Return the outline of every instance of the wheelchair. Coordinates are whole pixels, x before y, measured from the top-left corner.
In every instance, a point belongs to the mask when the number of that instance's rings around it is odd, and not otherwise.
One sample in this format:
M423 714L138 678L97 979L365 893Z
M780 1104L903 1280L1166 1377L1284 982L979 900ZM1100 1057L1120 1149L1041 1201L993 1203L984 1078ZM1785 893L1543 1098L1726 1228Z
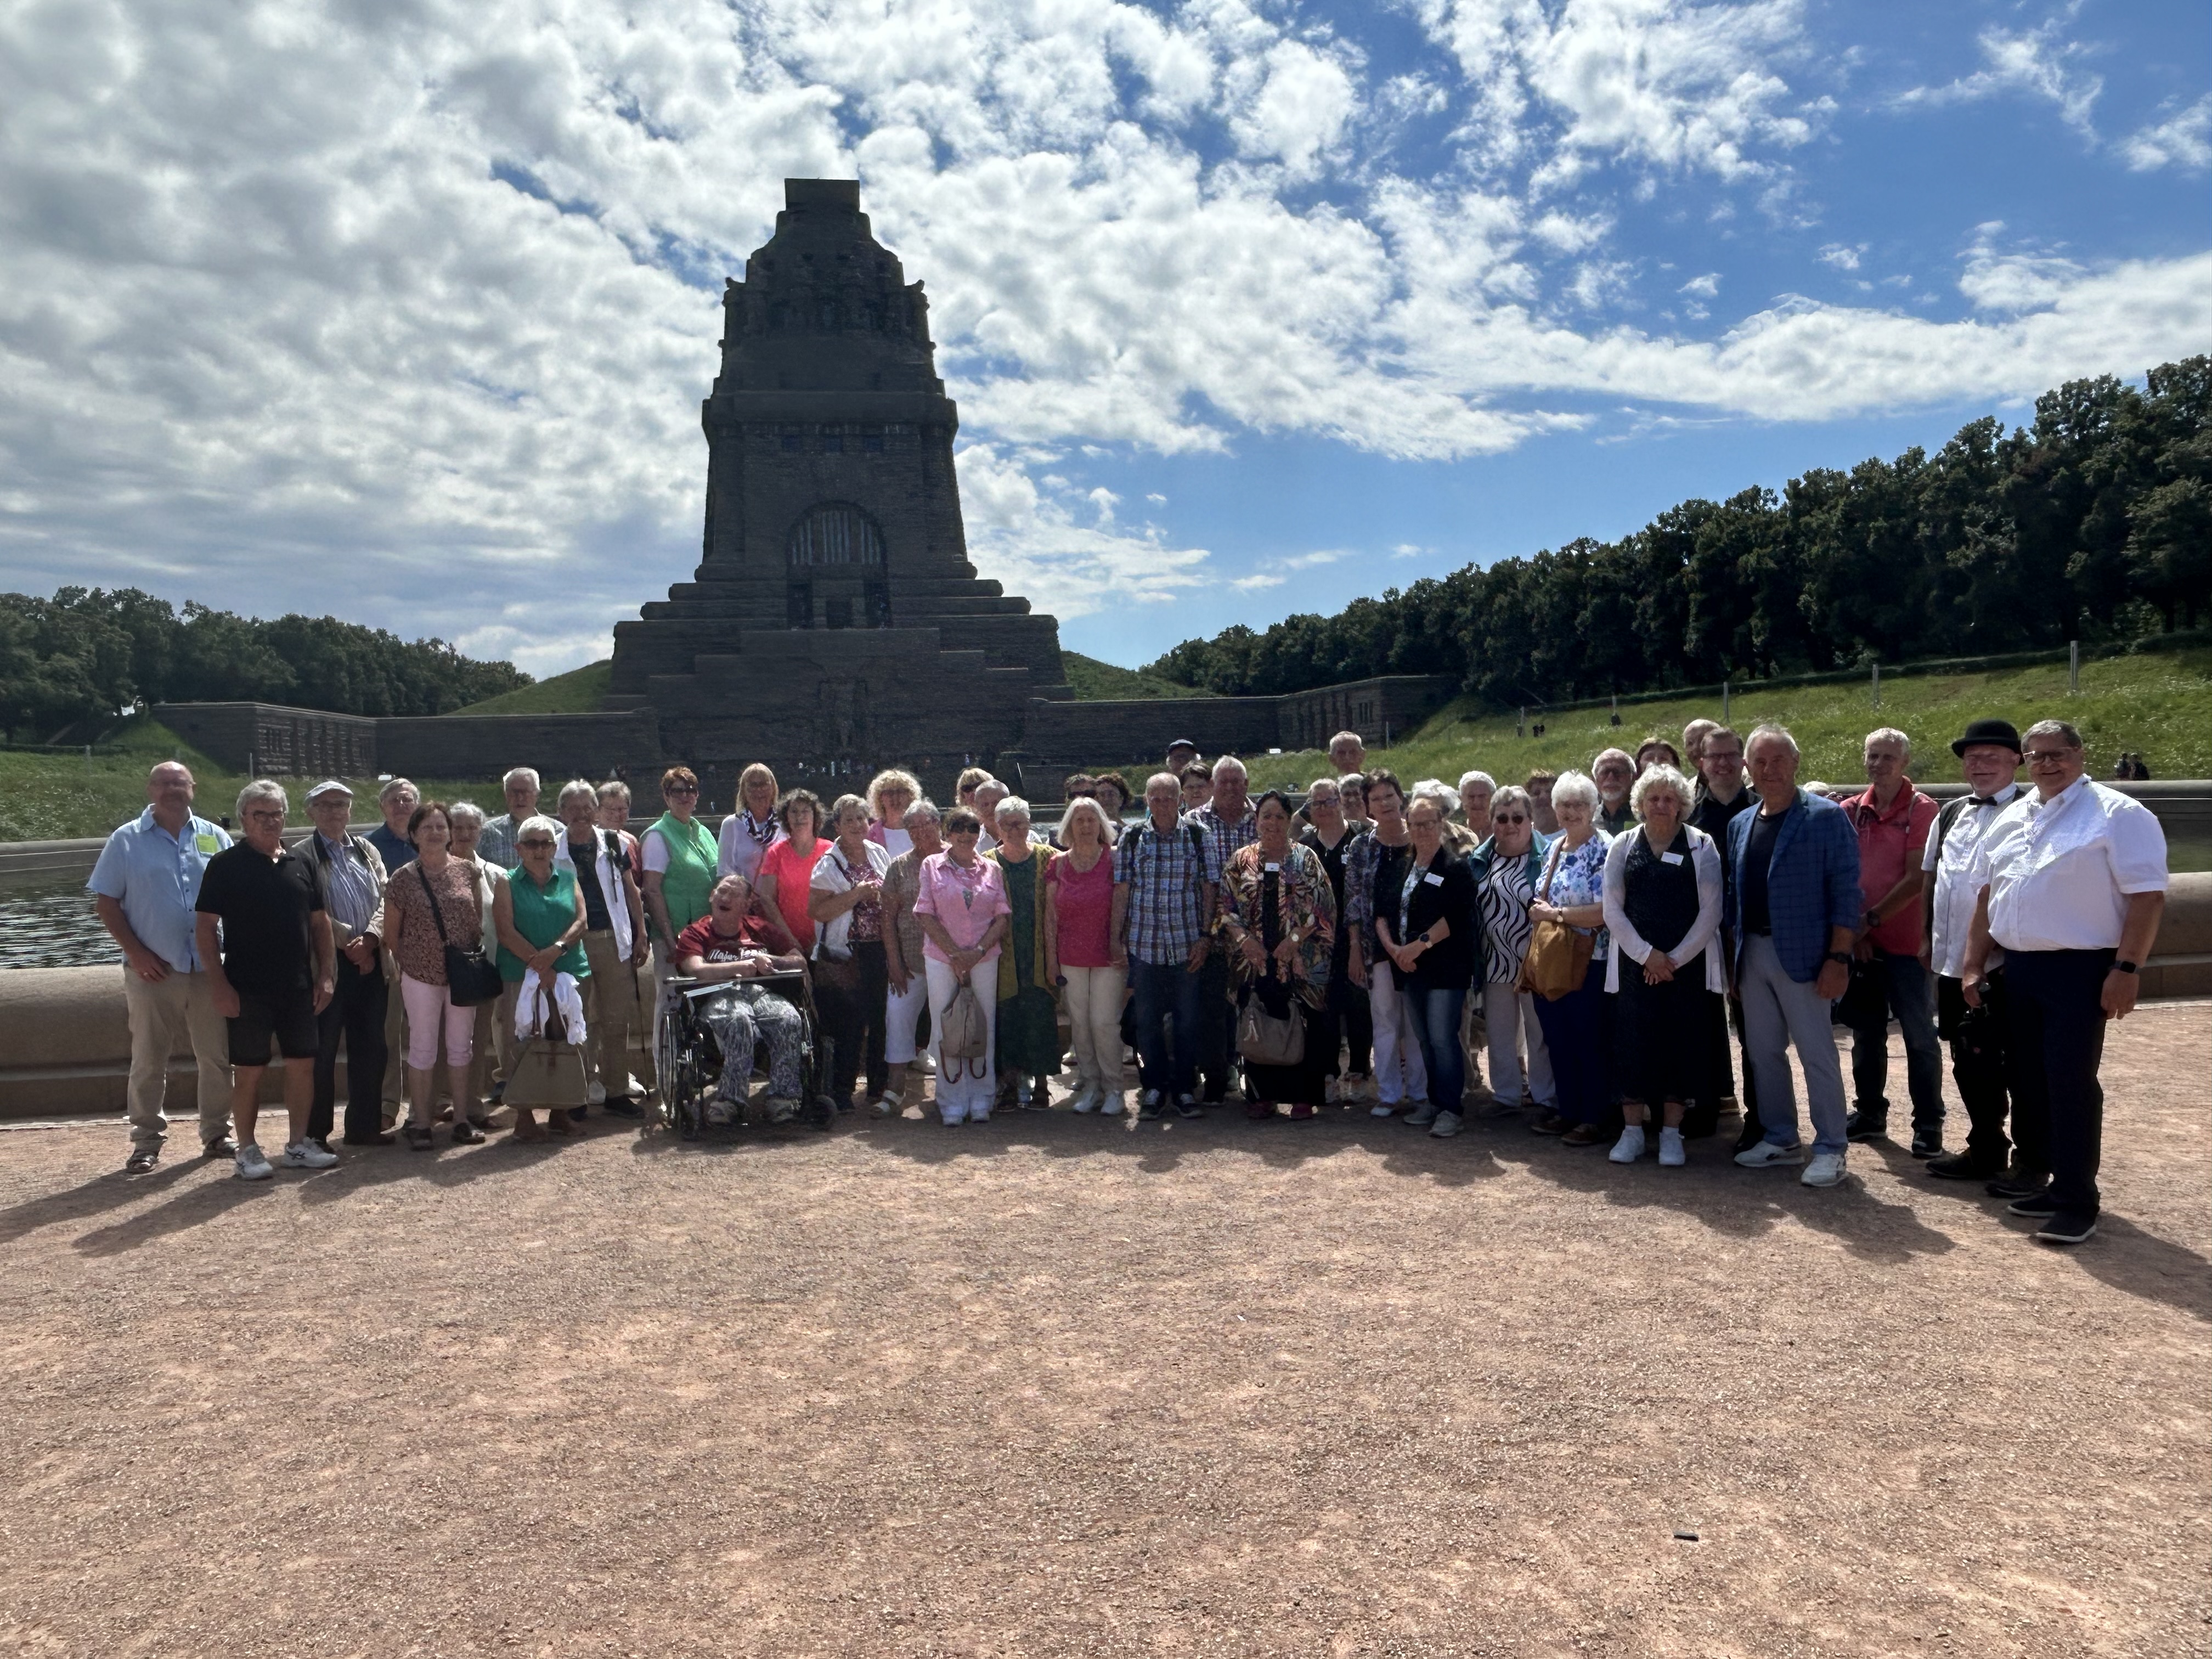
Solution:
M702 982L687 976L672 976L662 981L662 1004L656 1050L661 1125L686 1139L700 1139L710 1127L706 1118L707 1103L717 1091L725 1066L720 1039L702 1015L703 1004L730 988L728 981ZM789 970L748 979L742 983L764 989L798 1007L802 1018L800 1110L792 1121L827 1131L835 1115L835 1104L827 1090L827 1053L807 974ZM765 1107L749 1087L744 1103L731 1103L730 1129L769 1127Z

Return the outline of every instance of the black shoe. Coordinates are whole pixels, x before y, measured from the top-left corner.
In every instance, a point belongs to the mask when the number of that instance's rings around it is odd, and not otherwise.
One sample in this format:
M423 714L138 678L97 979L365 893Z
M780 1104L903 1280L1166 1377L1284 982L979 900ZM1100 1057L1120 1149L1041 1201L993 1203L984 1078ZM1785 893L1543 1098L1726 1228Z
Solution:
M1530 1123L1528 1127L1533 1133L1549 1136L1563 1136L1573 1125L1560 1114L1553 1111Z
M2095 1233L2098 1220L2094 1215L2076 1212L2057 1212L2033 1235L2037 1242L2049 1245L2069 1246L2083 1243Z
M1985 1185L1985 1191L1992 1197L2012 1200L2031 1197L2044 1191L2049 1183L2049 1177L2042 1173L2016 1170L1990 1180Z
M157 1146L136 1147L129 1156L125 1167L125 1173L133 1175L149 1173L157 1168L161 1149Z
M581 1122L586 1121L591 1107L587 1104L570 1109L567 1115L572 1122Z
M641 1120L645 1115L644 1108L638 1099L627 1097L611 1097L604 1103L603 1109L611 1115L631 1120Z
M1911 1155L1917 1158L1931 1159L1943 1152L1942 1132L1940 1127L1915 1128L1911 1146Z
M396 1143L397 1136L391 1133L380 1132L366 1135L345 1134L341 1144L356 1146L388 1146ZM330 1149L328 1137L310 1137L310 1139L327 1152Z
M2053 1218L2059 1213L2057 1206L2047 1188L2033 1194L2016 1199L2008 1204L2007 1209L2012 1214L2033 1218Z
M471 1145L484 1142L488 1136L471 1121L461 1116L455 1120L450 1134L453 1145Z
M234 1158L237 1150L236 1142L230 1137L226 1135L203 1144L201 1156L208 1160Z
M1846 1141L1861 1141L1887 1137L1887 1113L1876 1114L1863 1108L1856 1108L1848 1114L1846 1127Z
M1764 1139L1764 1127L1756 1115L1747 1114L1737 1141L1732 1150L1731 1156L1738 1155L1750 1149Z
M1204 1111L1197 1103L1187 1098L1178 1098L1175 1105L1175 1109L1178 1116L1188 1120L1198 1119L1204 1116Z
M1925 1172L1934 1177L1954 1180L1988 1180L2002 1175L2002 1167L1976 1158L1972 1152L1961 1152L1936 1155L1928 1160Z

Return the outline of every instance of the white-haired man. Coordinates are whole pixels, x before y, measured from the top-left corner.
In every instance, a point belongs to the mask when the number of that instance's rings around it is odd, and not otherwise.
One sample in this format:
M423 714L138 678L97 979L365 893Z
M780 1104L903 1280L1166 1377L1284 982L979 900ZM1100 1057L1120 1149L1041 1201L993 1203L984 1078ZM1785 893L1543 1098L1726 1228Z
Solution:
M320 1169L337 1164L337 1156L308 1137L320 1014L333 1000L335 972L331 932L314 865L282 843L289 802L282 787L265 778L249 783L238 797L236 811L244 839L208 860L195 903L196 948L207 967L215 1007L225 1018L233 1076L232 1111L237 1130L236 1176L244 1180L267 1179L274 1171L256 1139L260 1082L274 1050L283 1060L289 1138L282 1159L288 1167Z
M231 1080L227 1027L212 999L211 983L198 947L193 908L207 862L232 845L222 828L193 813L196 785L190 769L174 760L154 767L148 778L146 810L112 832L87 883L96 913L124 955L124 988L131 1044L127 1097L132 1146L125 1172L142 1175L155 1168L167 1131L164 1103L170 1060L180 1028L188 1037L198 1066L198 1117L203 1157L231 1157L236 1150L229 1137Z
M2006 807L1981 842L1973 868L1979 891L1962 970L1964 1000L1979 1007L1992 945L2002 947L2007 982L2009 1072L2016 1141L2048 1146L2049 1185L2039 1184L2040 1171L2016 1167L2013 1181L1990 1183L1993 1194L2010 1197L2012 1212L2044 1219L2037 1240L2054 1245L2079 1244L2094 1234L2099 1212L2103 1094L2098 1076L2107 1025L2131 1013L2140 992L2139 969L2154 945L2168 884L2166 841L2156 817L2133 799L2087 779L2081 734L2068 722L2047 720L2030 726L2022 739L2033 788Z
M1332 769L1340 776L1354 773L1364 774L1366 769L1366 754L1364 739L1357 731L1345 730L1338 732L1329 740L1328 750Z
M1116 966L1126 963L1132 1000L1132 1036L1141 1060L1143 1088L1139 1115L1150 1121L1163 1118L1170 1106L1185 1118L1200 1115L1194 1094L1204 1018L1200 993L1205 968L1212 955L1208 938L1221 871L1203 831L1179 813L1180 784L1173 775L1164 771L1149 778L1145 788L1147 817L1124 830L1113 850L1115 890L1109 931Z
M1229 998L1229 948L1216 927L1213 945L1200 975L1200 1066L1204 1080L1203 1100L1206 1104L1219 1104L1232 1095L1236 1065L1234 1039L1235 1009ZM1258 818L1249 798L1249 774L1243 763L1233 756L1222 756L1212 769L1212 798L1209 805L1187 815L1186 822L1197 825L1206 837L1216 883L1235 853L1259 838ZM1209 927L1214 927L1218 919L1209 917Z
M417 856L408 827L421 799L419 789L410 779L395 775L384 782L379 791L378 804L382 821L363 836L382 861L387 880ZM386 1125L396 1122L404 1095L404 1059L406 1049L406 1025L404 998L395 993L387 998L385 1030L387 1060L381 1090L381 1121Z
M1942 1091L1942 1056L1924 950L1922 900L1924 847L1939 811L1938 803L1914 787L1908 774L1912 748L1905 732L1884 726L1867 734L1863 750L1869 790L1843 803L1858 837L1864 913L1854 952L1863 985L1843 1006L1854 1035L1852 1064L1855 1105L1846 1123L1849 1139L1863 1141L1887 1135L1887 1020L1893 1012L1903 1035L1913 1127L1911 1151L1914 1158L1932 1158L1943 1152L1944 1105Z
M326 1148L336 1121L336 1068L341 1048L346 1055L348 1083L343 1137L355 1146L389 1145L393 1138L387 1123L397 1117L397 1103L385 1099L385 1080L392 1068L388 1012L400 1000L392 988L392 963L383 948L385 870L374 846L349 829L353 793L343 781L332 779L315 784L307 793L307 807L316 831L298 849L314 870L334 945L334 995L320 1013L309 1137Z
M510 769L502 780L502 787L508 811L505 815L486 821L478 842L478 856L500 868L510 870L517 866L520 859L514 842L519 826L537 813L541 788L540 775L529 766Z
M1589 775L1601 796L1598 825L1609 836L1619 836L1635 825L1631 800L1631 791L1638 774L1635 758L1624 750L1613 746L1600 752L1593 760Z

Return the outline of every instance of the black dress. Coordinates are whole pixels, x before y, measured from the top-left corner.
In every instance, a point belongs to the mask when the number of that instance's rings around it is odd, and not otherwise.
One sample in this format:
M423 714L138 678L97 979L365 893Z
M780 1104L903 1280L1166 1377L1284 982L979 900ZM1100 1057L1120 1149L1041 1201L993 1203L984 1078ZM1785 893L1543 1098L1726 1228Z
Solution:
M1642 966L1626 954L1615 939L1619 978L1614 1031L1618 1083L1624 1097L1656 1108L1668 1101L1682 1103L1709 1098L1709 1048L1703 1038L1714 996L1706 988L1704 959L1677 966L1673 980L1656 985L1645 983ZM1680 829L1667 852L1677 857L1672 864L1653 850L1640 827L1632 831L1624 872L1623 908L1636 931L1650 946L1670 956L1696 923L1699 905L1697 875L1686 829Z

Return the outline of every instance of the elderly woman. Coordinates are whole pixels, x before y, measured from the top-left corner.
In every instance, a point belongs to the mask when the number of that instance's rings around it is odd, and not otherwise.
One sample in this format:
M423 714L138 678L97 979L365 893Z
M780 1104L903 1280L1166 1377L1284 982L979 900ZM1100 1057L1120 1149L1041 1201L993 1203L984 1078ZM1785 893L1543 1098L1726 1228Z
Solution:
M469 949L481 940L484 917L476 863L452 856L453 825L446 804L431 800L416 805L405 828L416 857L386 887L383 945L399 967L399 992L408 1011L405 1073L410 1115L404 1131L409 1145L418 1151L429 1148L434 1113L434 1075L441 1031L448 1077L458 1097L464 1092L471 1066L477 1007L452 1002L443 957L447 942ZM456 1109L452 1137L455 1144L471 1144L484 1139L465 1110Z
M830 1090L839 1110L854 1109L854 1090L864 1064L870 1099L879 1101L887 1085L885 1048L887 966L883 882L891 860L884 848L868 838L872 823L868 803L858 795L846 794L832 804L830 822L835 838L811 871L806 913L820 930L814 943L812 969L815 993L830 1043Z
M704 1105L709 1124L727 1124L746 1099L757 1045L765 1046L768 1056L767 1117L771 1123L788 1122L798 1112L803 1091L804 1019L796 1005L763 987L744 982L771 973L799 970L805 960L796 953L778 954L763 940L750 890L742 876L722 877L711 891L709 913L689 926L673 946L673 963L680 973L706 983L726 982L728 989L705 1000L699 1015L714 1032L724 1061L716 1092Z
M1637 776L1640 778L1645 771L1654 765L1665 765L1680 771L1681 765L1680 757L1673 743L1662 737L1654 736L1644 740L1635 751L1634 766Z
M1107 812L1096 798L1075 797L1069 801L1054 837L1065 850L1044 869L1046 978L1061 989L1070 1025L1078 1084L1072 1110L1116 1115L1124 1110L1123 1054L1121 1021L1127 985L1127 962L1116 965L1111 933L1115 864Z
M884 933L886 977L884 1053L887 1068L886 1084L871 1108L878 1116L903 1111L908 1070L918 1057L920 1024L929 1009L925 939L913 909L922 863L942 851L942 815L935 805L924 797L907 809L903 825L912 842L908 850L891 859L884 874L882 896L886 918Z
M979 766L969 766L959 774L956 781L955 801L960 806L975 811L975 792L983 785L995 781L988 769Z
M1030 837L1031 813L1025 799L1008 795L994 805L998 845L985 855L998 866L1010 917L1006 947L998 963L998 1003L994 1047L999 1105L1043 1109L1050 1103L1048 1079L1058 1073L1061 1050L1058 1032L1058 1003L1049 965L1046 896L1048 872L1060 855L1052 847L1036 845Z
M739 775L737 786L737 809L724 817L718 837L717 872L744 876L750 885L757 882L763 854L783 834L776 812L778 783L771 769L757 763L747 765Z
M1337 778L1322 777L1310 784L1306 805L1309 823L1298 840L1319 858L1330 885L1338 926L1334 928L1328 998L1322 1032L1325 1064L1324 1103L1328 1103L1365 1098L1370 1085L1372 1028L1365 983L1366 967L1355 928L1344 924L1348 858L1363 831L1349 821L1344 807L1345 787Z
M1440 779L1420 780L1413 787L1407 799L1407 811L1409 822L1413 805L1423 800L1430 801L1437 808L1441 826L1440 832L1447 844L1462 854L1472 850L1477 842L1463 826L1453 821L1452 814L1459 806L1459 797L1453 788Z
M1365 780L1364 773L1345 774L1338 779L1338 789L1346 823L1354 830L1364 831L1372 828L1372 820L1365 807Z
M513 1031L522 979L533 969L550 995L553 977L565 972L582 985L592 971L581 942L587 926L587 911L574 868L555 861L558 845L567 830L556 819L538 814L526 820L515 829L514 842L520 862L495 895L494 914L499 943L498 964L504 985L497 1018L506 1030ZM572 1121L564 1110L549 1110L546 1129L538 1129L532 1109L518 1104L513 1132L514 1139L526 1142L570 1133Z
M1444 1139L1459 1133L1463 1121L1466 1071L1460 1026L1465 1000L1480 964L1480 939L1474 929L1475 901L1474 875L1449 838L1444 807L1432 797L1418 798L1407 816L1413 852L1395 891L1376 894L1376 930L1379 944L1397 969L1401 999L1407 1003L1428 1075L1430 1100L1405 1120L1413 1126L1430 1125L1432 1135Z
M1255 1000L1272 1018L1300 1020L1304 1027L1304 1057L1287 1066L1243 1061L1248 1117L1270 1121L1286 1104L1293 1119L1311 1119L1325 1099L1329 1057L1324 1051L1329 1027L1326 1014L1337 915L1334 890L1321 859L1311 848L1291 839L1291 808L1282 791L1268 790L1255 804L1258 840L1231 854L1222 877L1222 933L1228 945L1233 994L1240 1006Z
M1458 782L1458 803L1463 824L1476 845L1486 841L1490 836L1492 803L1497 787L1492 775L1480 770L1470 770L1462 774Z
M1096 794L1108 825L1108 842L1110 846L1118 842L1128 807L1135 794L1128 779L1119 770L1109 770L1096 775L1094 781Z
M666 811L641 836L641 896L655 940L664 955L684 928L705 914L717 875L717 844L714 834L695 817L701 793L697 777L688 767L674 766L664 773L659 787Z
M490 1127L485 1102L503 1083L503 1064L509 1038L497 1020L497 1003L484 1003L473 1009L472 1062L465 1076L448 1076L448 1085L456 1103L456 1114L480 1133ZM483 810L473 803L459 800L447 808L452 836L450 856L473 867L482 923L477 943L489 957L495 961L499 945L495 920L496 892L507 879L506 871L479 855L480 840L487 817Z
M1565 1144L1583 1147L1601 1143L1610 1101L1605 1054L1605 983L1609 948L1602 902L1604 864L1611 838L1598 824L1601 798L1593 779L1571 770L1559 776L1551 793L1561 833L1548 848L1530 911L1533 921L1561 922L1592 940L1591 956L1583 984L1555 1000L1538 998L1537 1012L1553 1065L1558 1109L1530 1126L1538 1133L1562 1135Z
M1530 772L1525 782L1525 788L1530 800L1534 828L1539 835L1548 837L1558 834L1559 825L1552 806L1552 792L1557 775L1548 769L1538 769Z
M1603 879L1604 915L1614 946L1609 963L1605 990L1614 994L1614 1051L1625 1127L1609 1158L1615 1163L1634 1163L1647 1149L1645 1125L1651 1105L1660 1106L1659 1163L1674 1168L1686 1164L1682 1127L1686 1101L1707 1098L1710 1044L1697 1038L1710 1029L1715 1000L1725 994L1725 980L1717 937L1723 897L1720 852L1709 836L1686 823L1693 792L1688 779L1671 766L1655 764L1637 781L1632 799L1641 829L1615 839L1608 849Z
M1496 792L1490 803L1492 834L1471 858L1483 939L1486 969L1482 989L1493 1102L1485 1115L1507 1116L1519 1111L1524 1088L1547 1117L1556 1111L1556 1091L1534 994L1516 988L1531 934L1530 908L1540 884L1546 842L1535 830L1532 800L1524 788L1510 785Z
M768 920L793 939L802 954L811 956L815 927L808 911L813 870L829 848L820 799L806 788L795 788L786 795L777 810L783 835L763 854L753 884L757 899Z
M919 781L909 772L894 769L880 772L869 782L866 793L869 820L866 838L894 858L909 850L912 842L904 826L905 812L922 793Z
M1394 1116L1401 1105L1416 1111L1428 1101L1429 1080L1410 1010L1392 959L1381 951L1374 932L1374 920L1401 883L1412 854L1411 837L1403 813L1404 795L1394 773L1379 766L1365 776L1365 800L1374 824L1346 855L1346 924L1356 930L1356 953L1367 964L1377 1097L1371 1116Z
M632 793L627 783L617 778L599 783L595 791L598 826L617 836L629 857L633 869L638 868L639 849L638 838L627 828L632 805Z
M924 936L924 952L933 1028L938 1040L936 1097L941 1120L946 1127L988 1120L994 1097L994 1052L998 1000L995 991L1000 946L1007 933L1009 910L999 864L979 855L980 820L966 808L956 808L945 817L945 850L922 861L913 909ZM971 983L980 969L984 983L974 987L987 1028L987 1039L979 1057L949 1057L943 1051L946 1011L960 985Z

